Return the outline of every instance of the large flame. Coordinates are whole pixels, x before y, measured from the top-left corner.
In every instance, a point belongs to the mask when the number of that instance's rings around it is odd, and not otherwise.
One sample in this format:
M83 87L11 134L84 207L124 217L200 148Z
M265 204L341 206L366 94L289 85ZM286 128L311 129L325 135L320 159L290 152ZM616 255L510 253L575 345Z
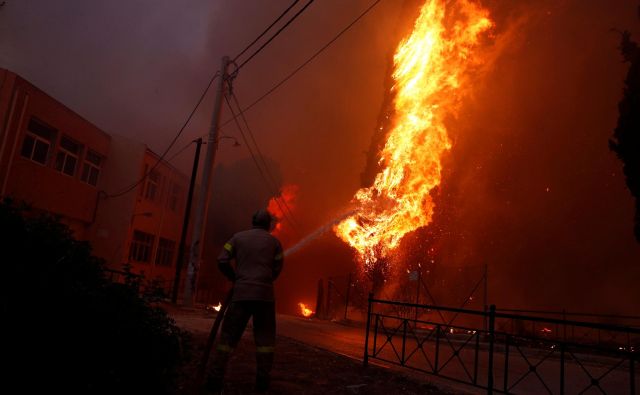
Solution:
M426 0L410 36L401 42L394 56L394 121L378 160L382 168L371 187L361 189L355 194L356 212L337 225L334 230L337 235L355 249L368 271L378 259L386 256L397 247L404 235L431 222L434 209L431 191L441 183L442 157L452 146L445 125L445 117L456 113L461 98L472 88L466 81L472 68L480 63L473 51L482 34L493 26L487 10L469 0L459 0L446 6L444 0Z

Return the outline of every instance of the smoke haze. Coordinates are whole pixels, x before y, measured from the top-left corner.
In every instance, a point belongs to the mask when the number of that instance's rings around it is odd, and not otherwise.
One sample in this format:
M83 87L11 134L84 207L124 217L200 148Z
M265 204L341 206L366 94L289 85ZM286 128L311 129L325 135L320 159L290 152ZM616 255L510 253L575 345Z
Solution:
M636 41L640 39L636 0L622 0L509 2L484 0L496 23L496 39L486 47L495 54L491 67L483 71L472 98L448 125L454 145L445 162L443 183L436 197L437 211L433 225L409 236L398 253L399 261L433 263L444 277L456 279L446 268L489 265L489 301L501 307L546 308L640 314L635 303L640 297L640 249L632 234L633 203L621 173L621 165L606 143L615 127L626 67L617 49L620 37L613 29L630 29ZM289 0L231 2L202 0L197 1L139 0L120 3L101 1L9 0L0 10L0 65L18 73L107 132L122 134L146 143L156 152L163 152L187 116L224 55L235 56L290 4ZM388 82L390 58L400 39L410 29L420 1L384 1L303 70L246 114L253 132L281 182L300 186L294 214L299 224L298 240L343 212L360 184L375 131L380 125ZM240 72L233 89L245 107L318 50L372 2L325 0L312 4L307 11ZM213 255L231 234L249 226L250 214L271 197L253 166L246 147L233 148L230 140L222 140L218 153L208 241ZM280 309L295 312L298 301L314 304L317 279L356 270L351 250L329 233L287 259L277 287ZM172 153L207 132L214 95L209 94ZM187 149L173 161L186 174L190 173L193 149ZM232 122L222 132L239 138ZM231 117L224 107L223 122ZM242 203L232 196L247 196Z

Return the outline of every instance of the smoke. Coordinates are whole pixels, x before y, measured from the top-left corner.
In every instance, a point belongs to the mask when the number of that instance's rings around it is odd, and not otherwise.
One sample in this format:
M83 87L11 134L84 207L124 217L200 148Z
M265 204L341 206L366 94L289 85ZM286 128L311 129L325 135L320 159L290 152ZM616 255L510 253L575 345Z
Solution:
M632 202L624 188L620 165L608 150L607 141L614 128L625 70L617 51L618 36L609 31L613 27L627 28L631 19L625 13L634 9L634 2L619 2L610 10L610 3L566 1L561 3L537 2L535 6L522 6L515 12L497 4L493 10L498 23L511 36L500 46L492 65L478 82L476 95L457 118L450 121L449 129L453 131L454 146L446 164L443 184L437 198L438 209L433 226L414 235L410 260L429 252L435 259L434 266L457 268L441 275L445 279L453 278L458 267L489 265L489 299L500 306L524 306L536 308L640 313L633 301L640 295L629 279L640 274L640 248L632 241ZM425 247L437 249L433 254L417 245L432 240Z
M613 131L626 68L617 50L619 36L610 29L629 30L637 37L636 1L577 0L522 2L484 1L496 21L496 42L488 50L493 58L477 88L475 96L448 125L454 144L445 167L433 225L412 234L401 245L398 258L410 265L422 262L454 289L457 269L446 268L489 264L489 301L503 307L561 308L633 313L640 295L637 284L640 250L632 235L633 204L621 175L621 166L606 144ZM245 2L142 0L127 3L31 0L7 2L0 11L0 64L18 73L109 133L118 133L145 142L156 152L164 149L186 117L224 55L234 56L289 4L290 0ZM384 121L385 94L389 89L389 58L414 19L419 0L382 2L367 16L292 79L246 114L261 150L279 163L281 181L300 185L300 198L296 205L297 241L333 219L374 171L375 161L367 163L366 151L375 152L380 144L371 138ZM233 85L241 104L248 105L304 61L358 15L371 1L328 0L315 3L241 72ZM244 146L233 150L228 140L221 141L217 161L224 166L214 176L211 226L207 234L209 268L220 244L234 232L249 226L250 212L270 198ZM314 300L317 279L354 271L353 253L328 231L289 256L277 285L279 308L294 312L300 299ZM176 148L207 132L213 100L210 94ZM192 156L187 149L174 163L189 175ZM231 122L221 132L238 137ZM221 118L230 119L226 107Z

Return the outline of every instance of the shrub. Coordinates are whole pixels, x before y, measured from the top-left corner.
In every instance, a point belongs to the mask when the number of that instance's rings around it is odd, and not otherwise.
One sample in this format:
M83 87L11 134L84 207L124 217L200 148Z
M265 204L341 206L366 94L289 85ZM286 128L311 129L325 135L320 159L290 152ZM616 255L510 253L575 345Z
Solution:
M69 229L54 217L44 214L37 214L26 208L6 200L0 203L0 250L3 254L2 269L3 284L0 288L0 305L3 323L1 336L3 365L7 376L3 381L6 389L16 385L19 393L29 393L39 390L64 393L167 393L171 391L173 379L181 361L180 349L182 333L162 309L150 306L131 285L110 283L104 276L102 261L91 255L89 243L74 240Z

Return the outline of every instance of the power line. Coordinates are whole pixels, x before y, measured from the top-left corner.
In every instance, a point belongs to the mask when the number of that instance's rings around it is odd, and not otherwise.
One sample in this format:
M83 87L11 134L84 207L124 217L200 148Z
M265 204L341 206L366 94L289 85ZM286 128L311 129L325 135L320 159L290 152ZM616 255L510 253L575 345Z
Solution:
M252 159L258 170L270 194L272 194L276 203L280 209L283 214L283 216L292 226L296 230L298 230L296 225L293 221L287 214L280 202L278 198L278 194L274 192L273 187L268 180L264 173L264 171L260 165L239 122L238 117L235 112L227 96L225 94L225 100L229 109L234 116L235 123L248 150Z
M253 133L244 114L240 114L243 120L248 133L254 145L260 159L273 185L277 185L276 181L268 167L263 155L256 141ZM296 222L292 211L288 205L285 199L283 197L282 202L292 219ZM232 91L231 95L236 105L239 110L241 109L239 102L236 95Z
M128 187L125 187L122 191L112 194L106 194L107 199L121 196L133 190L145 180L159 165L164 159L164 158L177 141L187 126L209 90L213 82L219 75L219 71L214 74L189 115L181 127L178 131L169 145L151 168L136 182Z
M255 39L242 51L233 59L234 62L242 55L261 38L278 22L301 0L295 0L277 19L273 22Z
M381 0L375 0L370 6L326 44L317 51L308 59L289 74L282 80L250 104L245 109L239 108L239 114L224 122L221 126L225 126L233 121L237 121L237 116L243 114L247 111L252 108L276 90L291 78L323 52L354 25L374 8ZM156 162L138 181L119 192L109 195L109 194L104 195L109 198L122 196L134 189L144 181L149 175L161 162L173 146L188 124L198 108L216 77L218 77L219 72L216 72L209 82L206 88L188 117L170 144ZM263 45L238 67L238 70L254 57L307 8L314 0L311 0L299 11ZM269 30L283 16L281 16L273 23L253 42L239 54L236 58L242 54ZM282 14L286 14L298 1L296 1Z
M152 167L146 171L140 179L131 185L116 193L106 195L107 198L119 197L133 190L145 180L159 165L174 145L188 124L198 108L216 77L220 74L216 72L209 82L206 88L188 117L171 142L165 151L160 156ZM236 73L272 41L304 11L315 0L309 0L301 10L296 13L293 17L270 38L236 69ZM261 38L279 21L300 1L296 0L273 22L253 41L241 52L233 59L235 60L243 54ZM180 152L187 148L185 146Z
M359 21L362 18L372 10L381 0L376 0L355 19L326 44L317 51L307 60L295 69L282 80L258 98L245 108L240 110L240 114L243 114L272 93L290 79L331 45L340 37ZM235 120L233 118L224 122L221 126L225 126Z
M310 0L303 6L304 7L300 10L290 19L284 25L247 59L242 63L238 66L235 72L236 73L250 61L270 43L286 28L316 0Z
M225 98L228 107L234 116L236 121L236 125L247 148L251 156L253 161L257 168L269 192L273 197L280 210L283 214L284 218L292 225L294 229L298 230L297 226L284 209L279 200L277 191L274 191L273 185L269 181L265 176L264 171L260 165L254 153L238 120L237 121L238 115L236 115L234 109L229 101L226 95ZM265 169L269 169L268 168L265 162Z

